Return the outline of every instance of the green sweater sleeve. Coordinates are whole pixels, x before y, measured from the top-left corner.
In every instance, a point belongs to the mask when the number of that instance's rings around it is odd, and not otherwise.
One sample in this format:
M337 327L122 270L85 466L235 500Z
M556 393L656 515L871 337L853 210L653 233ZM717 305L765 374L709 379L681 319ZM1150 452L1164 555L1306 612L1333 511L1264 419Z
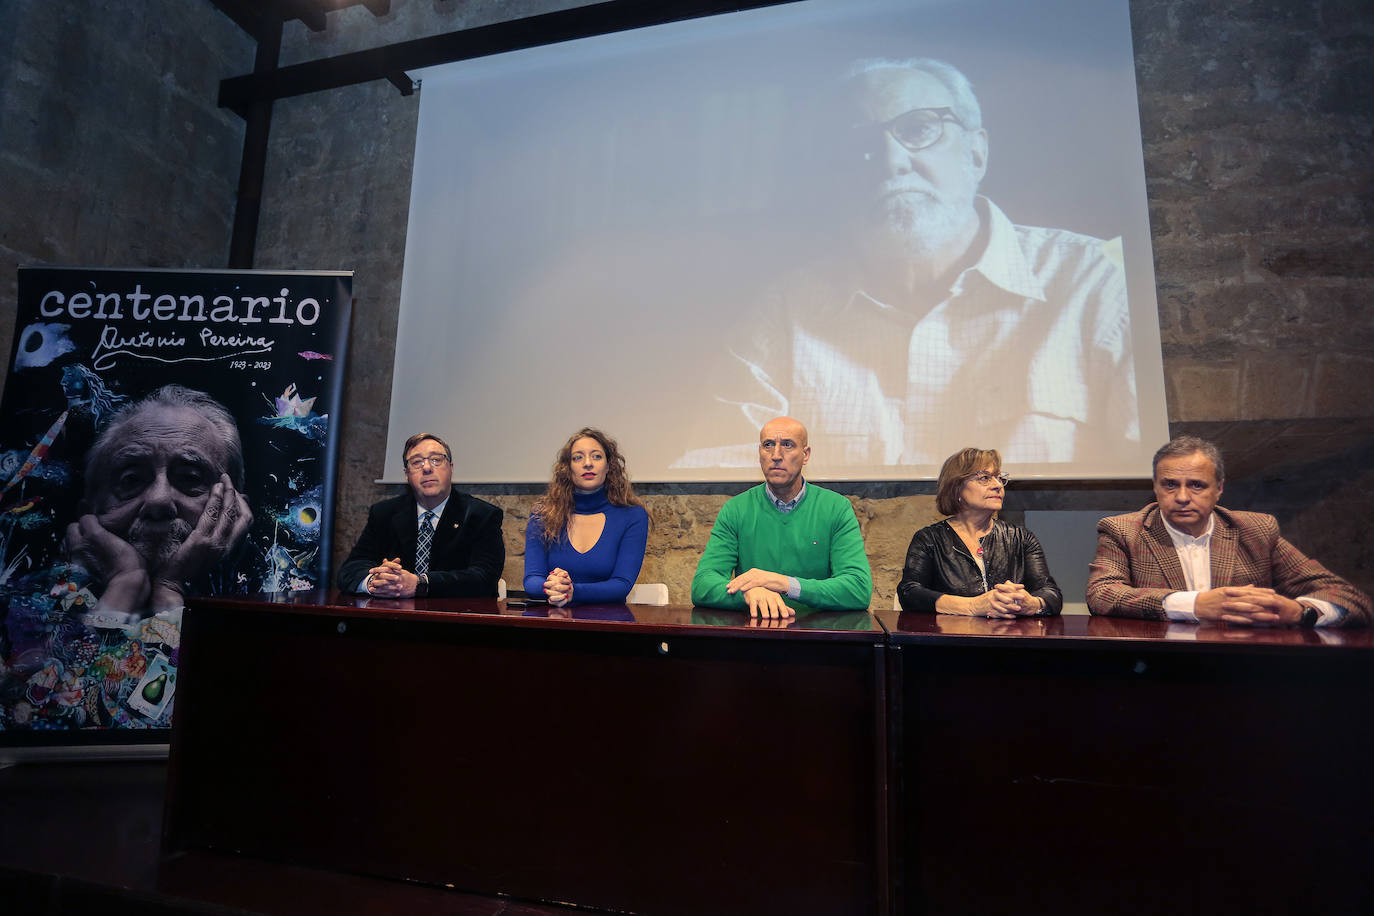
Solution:
M727 594L726 586L737 573L739 546L735 515L731 504L728 500L719 513L713 526L705 549L698 563L691 585L691 598L694 605L732 610L743 610L747 608L743 594Z
M798 578L800 589L800 601L817 610L866 610L870 605L872 589L872 576L861 533L855 514L847 499L839 497L830 513L830 576L826 578Z

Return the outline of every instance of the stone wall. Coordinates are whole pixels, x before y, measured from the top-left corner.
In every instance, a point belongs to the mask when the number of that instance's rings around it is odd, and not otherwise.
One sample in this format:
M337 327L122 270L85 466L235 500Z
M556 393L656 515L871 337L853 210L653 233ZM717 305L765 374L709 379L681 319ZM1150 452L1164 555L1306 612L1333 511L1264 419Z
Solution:
M1367 393L1374 363L1374 326L1369 307L1374 284L1374 67L1374 14L1365 2L1133 0L1131 7L1171 427L1216 437L1230 456L1226 504L1275 512L1298 544L1370 590L1374 583L1365 518L1374 513L1374 402ZM62 4L10 0L0 8L0 178L9 192L0 219L0 343L10 344L15 265L35 263L216 267L225 264L242 132L239 119L214 107L219 79L251 70L252 43L205 0ZM370 503L391 491L372 483L392 456L383 455L418 99L380 82L278 101L274 113L256 265L265 268L333 268L357 270L335 536L339 553L352 543ZM323 34L287 24L283 64L584 4L541 0L396 0L380 20L360 6L331 14ZM645 494L655 523L642 579L667 582L681 601L715 513L733 487L651 487ZM929 483L844 485L860 517L874 569L876 606L889 606L910 532L936 518ZM1012 489L1008 515L1027 509L1128 511L1149 499L1146 485L1069 483ZM508 582L518 584L531 487L473 488L507 510Z
M13 331L17 266L26 265L222 268L226 262L244 133L243 120L216 105L220 79L252 69L255 44L210 3L178 0L84 0L80 3L52 3L47 0L6 0L0 6L0 187L5 188L0 214L0 353L9 354Z
M1367 3L1133 3L1133 18L1154 247L1159 268L1158 293L1171 419L1186 421L1374 417L1374 398L1352 398L1352 384L1374 376L1374 325L1369 310L1374 271L1371 225L1374 183L1372 25Z
M1131 4L1168 405L1172 429L1211 437L1223 444L1231 480L1222 504L1273 512L1296 543L1369 591L1374 585L1367 519L1374 513L1374 400L1365 394L1374 375L1374 69L1374 8L1357 0L1321 0L1309 3L1136 0Z

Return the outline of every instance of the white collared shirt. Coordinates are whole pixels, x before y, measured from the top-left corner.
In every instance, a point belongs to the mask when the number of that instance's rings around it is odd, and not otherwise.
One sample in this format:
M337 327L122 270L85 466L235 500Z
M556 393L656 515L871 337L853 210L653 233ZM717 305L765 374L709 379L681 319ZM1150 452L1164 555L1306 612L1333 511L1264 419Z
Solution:
M1169 621L1197 623L1196 602L1199 594L1212 588L1210 566L1210 547L1216 519L1215 514L1209 515L1207 528L1201 535L1194 537L1170 525L1161 513L1161 519L1175 547L1184 575L1188 590L1169 593L1163 600L1163 608ZM1316 627L1337 623L1342 617L1344 612L1332 603L1321 599L1302 597L1296 599L1302 604L1317 608L1319 615Z
M1164 520L1164 524L1177 552L1189 590L1199 592L1210 590L1211 586L1210 569L1210 544L1215 525L1215 514L1209 514L1206 530L1200 536L1194 537L1174 527Z
M768 416L806 416L811 446L833 466L938 465L951 450L969 441L998 442L1005 461L1022 464L1082 459L1080 439L1085 428L1123 454L1138 446L1140 433L1121 239L1105 241L1063 230L1016 225L986 197L976 200L987 243L937 303L885 302L879 289L868 290L863 265L825 261L778 285L737 347L718 402L738 408L736 431L743 444L691 449L673 467L748 466L757 460L756 444L747 439ZM973 365L998 367L995 377L970 386L963 375Z

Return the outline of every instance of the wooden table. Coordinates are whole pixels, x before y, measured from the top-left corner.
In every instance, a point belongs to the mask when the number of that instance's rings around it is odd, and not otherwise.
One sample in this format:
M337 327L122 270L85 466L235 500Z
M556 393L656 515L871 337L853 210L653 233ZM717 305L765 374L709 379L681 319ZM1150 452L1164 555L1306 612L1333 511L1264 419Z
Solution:
M319 593L277 600L196 600L185 619L165 840L170 853L223 855L478 892L644 913L1199 913L1364 912L1373 898L1374 732L1374 635L1367 631L1257 630L1078 617L1006 622L902 613L808 616L778 628L736 614L677 607L587 607L559 620L493 600L396 602Z
M891 633L894 771L897 802L896 881L906 913L1374 913L1374 782L1374 632L1357 631L1265 630L1081 617L1006 621L888 612L877 615Z
M886 636L868 614L815 614L782 629L751 625L746 615L672 607L588 607L563 620L533 615L495 600L380 601L328 592L256 600L195 599L184 618L165 832L167 852L206 851L516 897L647 913L883 913L888 909Z

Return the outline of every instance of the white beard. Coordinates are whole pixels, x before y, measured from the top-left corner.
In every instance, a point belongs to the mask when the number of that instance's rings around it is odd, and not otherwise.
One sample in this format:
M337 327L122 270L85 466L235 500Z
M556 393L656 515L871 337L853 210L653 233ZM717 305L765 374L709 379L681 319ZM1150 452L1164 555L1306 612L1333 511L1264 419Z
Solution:
M880 223L875 229L876 242L881 249L893 255L915 258L926 256L938 250L948 242L968 218L968 204L955 204L924 194L904 194L885 199Z
M967 162L961 186L942 193L931 187L925 180L914 174L890 179L881 186L869 240L871 248L877 255L903 259L918 259L938 251L948 244L970 220L975 218L974 201L977 191L979 176L971 161Z

